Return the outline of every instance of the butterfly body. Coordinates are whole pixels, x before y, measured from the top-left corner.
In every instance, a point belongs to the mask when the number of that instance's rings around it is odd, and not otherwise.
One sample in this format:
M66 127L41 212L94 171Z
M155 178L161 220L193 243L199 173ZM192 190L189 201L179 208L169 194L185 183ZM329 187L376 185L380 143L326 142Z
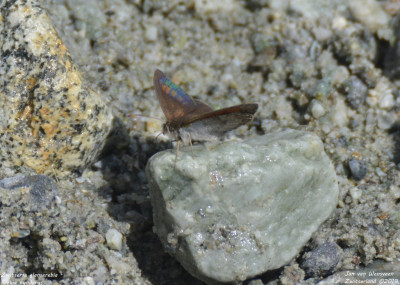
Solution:
M182 141L185 144L189 144L193 141L208 141L217 140L226 133L252 120L254 114L258 108L258 104L243 104L214 111L211 107L200 101L192 98L176 85L169 80L161 71L156 70L154 76L154 86L162 109L168 121L163 126L163 133L178 141Z

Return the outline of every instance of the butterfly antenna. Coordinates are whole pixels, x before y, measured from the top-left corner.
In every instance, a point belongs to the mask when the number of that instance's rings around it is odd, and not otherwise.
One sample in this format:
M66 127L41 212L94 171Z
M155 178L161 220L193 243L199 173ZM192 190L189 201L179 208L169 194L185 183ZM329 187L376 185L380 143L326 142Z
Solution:
M158 118L150 116L138 114L129 114L129 117L133 119L137 119L135 118L139 117L147 119L153 119L159 121L163 122L162 121L162 120Z

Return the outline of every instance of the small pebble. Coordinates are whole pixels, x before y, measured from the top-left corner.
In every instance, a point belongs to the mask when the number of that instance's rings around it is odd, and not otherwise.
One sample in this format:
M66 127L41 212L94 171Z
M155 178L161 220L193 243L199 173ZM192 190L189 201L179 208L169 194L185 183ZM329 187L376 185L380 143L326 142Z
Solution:
M78 177L75 179L77 183L79 183L80 184L85 182L85 177L81 176L79 177Z
M122 246L122 234L118 231L115 229L109 229L106 234L106 238L107 244L111 249L117 250L121 250Z
M348 26L347 20L342 16L337 16L339 17L334 18L332 22L332 28L335 30L340 30L338 31L345 29L346 26Z
M312 103L311 108L311 112L314 118L319 118L323 116L326 113L324 107L323 108L322 104L315 100L313 100Z
M332 242L326 242L319 246L310 252L308 252L303 256L303 260L301 266L305 271L308 276L312 276L316 277L325 276L331 273L337 265L341 258L340 251L340 247L336 243Z
M349 79L344 82L342 86L343 90L347 95L347 102L350 107L354 109L357 109L364 104L367 95L368 89L366 85L357 77L352 75Z
M386 175L381 169L382 168L376 167L376 174L381 177L387 176Z
M393 95L394 94L385 94L382 98L380 102L379 103L379 107L383 109L387 109L391 108L395 105L395 101Z
M145 37L148 41L152 41L153 42L157 40L158 32L158 30L156 26L147 26L145 32Z
M390 114L384 111L379 113L378 112L377 124L379 128L383 130L387 130L391 128L394 123L394 118L390 116Z
M342 85L349 77L349 72L347 68L343 66L339 66L333 70L331 77L331 82L336 86Z
M84 278L83 283L85 285L94 285L96 284L92 277L87 276L87 277Z
M247 284L250 285L262 285L264 284L261 279L254 279L256 280L252 280Z
M389 109L395 106L395 100L394 100L392 83L386 78L382 77L377 83L374 89L370 89L368 93L367 102L370 107L378 106L382 109Z
M353 187L355 188L350 189L350 194L354 202L358 201L361 198L362 194L362 190L357 187Z
M348 114L347 111L348 108L347 107L343 100L340 98L338 98L335 105L332 108L332 110L330 114L332 123L336 125L336 126L343 127L347 125L349 120Z
M361 161L353 158L348 161L348 164L351 176L353 179L358 181L365 177L365 176L367 173L367 168L364 162Z

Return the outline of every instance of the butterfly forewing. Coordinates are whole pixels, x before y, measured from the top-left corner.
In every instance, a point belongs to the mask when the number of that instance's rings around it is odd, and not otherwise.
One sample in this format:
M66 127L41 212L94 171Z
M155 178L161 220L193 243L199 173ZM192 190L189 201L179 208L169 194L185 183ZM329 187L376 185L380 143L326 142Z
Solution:
M154 74L154 84L157 96L161 107L166 117L168 122L173 122L178 120L182 120L184 116L196 110L197 104L194 100L181 89L169 80L160 70L156 70Z

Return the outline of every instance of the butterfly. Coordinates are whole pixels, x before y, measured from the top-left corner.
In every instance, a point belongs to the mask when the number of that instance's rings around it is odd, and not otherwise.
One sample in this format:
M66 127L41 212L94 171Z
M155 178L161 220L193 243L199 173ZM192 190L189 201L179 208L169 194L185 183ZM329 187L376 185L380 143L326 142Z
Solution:
M154 74L154 86L162 110L166 117L167 122L163 124L163 134L171 137L178 142L177 149L177 153L179 150L179 143L188 144L192 145L192 141L210 141L217 140L230 131L238 127L251 121L258 108L258 104L243 104L221 109L215 111L209 106L204 103L189 96L185 92L166 77L161 71L157 69Z

